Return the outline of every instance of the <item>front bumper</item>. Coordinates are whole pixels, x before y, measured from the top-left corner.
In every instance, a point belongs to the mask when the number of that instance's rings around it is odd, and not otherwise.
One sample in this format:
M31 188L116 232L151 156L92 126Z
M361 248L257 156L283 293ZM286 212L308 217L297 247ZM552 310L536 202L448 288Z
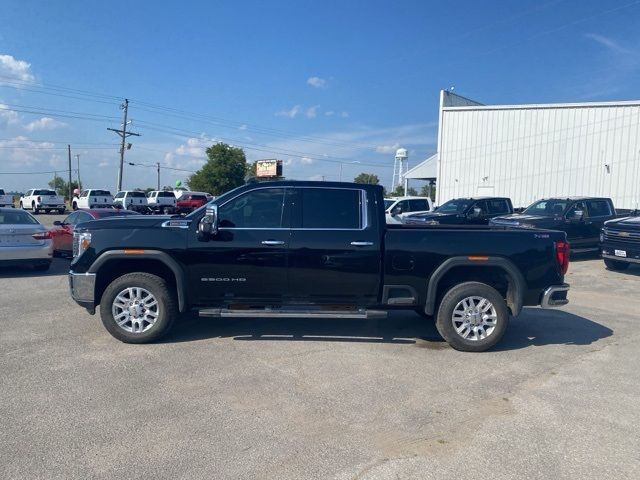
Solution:
M90 314L95 314L95 292L96 274L92 273L79 273L69 272L69 285L71 295L74 301L88 310Z
M633 244L629 245L620 243L612 244L606 243L601 246L601 254L603 258L605 258L622 262L633 263L640 263L640 245ZM625 256L616 255L616 252L620 252L623 251Z
M567 295L570 285L565 283L565 284L551 286L544 290L540 303L542 308L550 308L559 307L565 305L569 302Z

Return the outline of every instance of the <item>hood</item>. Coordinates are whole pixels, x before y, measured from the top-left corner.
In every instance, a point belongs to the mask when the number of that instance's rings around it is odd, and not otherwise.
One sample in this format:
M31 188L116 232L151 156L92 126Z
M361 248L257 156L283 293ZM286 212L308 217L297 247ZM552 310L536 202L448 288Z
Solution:
M444 223L448 220L459 219L461 215L454 213L440 213L436 211L434 212L425 213L417 214L412 214L404 216L404 220L418 223L422 223L427 222L431 220L436 220L441 223Z
M554 217L525 214L512 214L491 219L490 223L494 225L505 225L510 226L529 225L548 224L557 222L563 219L561 216Z
M110 229L121 229L160 228L162 224L168 220L181 220L179 219L174 219L170 216L151 215L147 216L141 215L128 215L130 216L117 217L117 216L89 221L80 223L75 227L75 231Z
M604 223L606 227L623 228L632 231L640 231L640 216L633 217L628 217L617 219L610 220Z

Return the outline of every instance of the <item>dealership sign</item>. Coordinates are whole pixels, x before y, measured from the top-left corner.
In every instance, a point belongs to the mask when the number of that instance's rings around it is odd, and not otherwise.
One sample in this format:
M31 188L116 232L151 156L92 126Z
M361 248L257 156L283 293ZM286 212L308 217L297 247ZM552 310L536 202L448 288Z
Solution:
M282 176L282 161L278 160L257 160L256 163L256 177L275 177Z

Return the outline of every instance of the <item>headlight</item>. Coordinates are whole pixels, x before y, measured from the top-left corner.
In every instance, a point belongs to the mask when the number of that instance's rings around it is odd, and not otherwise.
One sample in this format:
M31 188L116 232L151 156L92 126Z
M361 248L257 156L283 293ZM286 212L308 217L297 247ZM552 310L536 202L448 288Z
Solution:
M83 254L89 247L91 243L91 233L85 232L80 233L74 232L73 251L73 256L77 257Z

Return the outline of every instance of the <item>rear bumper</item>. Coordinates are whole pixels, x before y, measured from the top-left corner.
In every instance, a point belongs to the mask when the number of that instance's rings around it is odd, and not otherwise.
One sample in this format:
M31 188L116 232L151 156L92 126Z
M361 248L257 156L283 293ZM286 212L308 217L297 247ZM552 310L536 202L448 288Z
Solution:
M40 263L43 261L52 261L52 240L46 240L40 245L8 246L0 248L0 262L3 263L13 262Z
M565 305L569 302L567 297L568 291L570 287L569 284L553 285L544 290L540 303L542 308L552 308L559 307Z
M83 273L81 274L69 272L69 285L72 298L77 303L88 310L91 314L95 313L95 292L96 274L92 273Z

